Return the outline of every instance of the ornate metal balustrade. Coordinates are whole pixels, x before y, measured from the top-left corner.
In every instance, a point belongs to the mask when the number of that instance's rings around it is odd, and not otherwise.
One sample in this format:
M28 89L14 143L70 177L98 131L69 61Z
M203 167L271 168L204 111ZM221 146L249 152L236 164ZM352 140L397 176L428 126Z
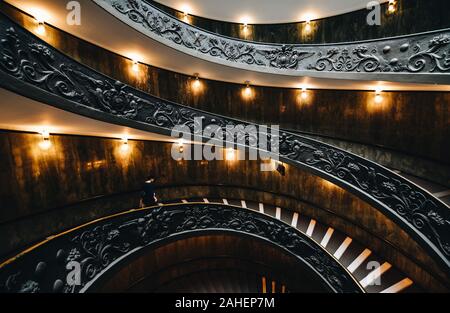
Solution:
M212 124L219 125L224 128L228 125L252 125L245 122L209 113L174 103L149 95L99 73L72 60L9 20L4 15L0 15L0 85L17 93L62 109L104 121L168 135L174 126L185 125L194 131L195 118L200 118L205 128ZM450 210L446 205L421 188L384 167L358 156L323 143L287 132L281 132L280 136L269 134L270 141L279 141L279 157L282 161L307 170L332 182L354 193L391 218L422 245L450 274ZM258 138L246 138L246 144L253 142ZM236 136L246 136L245 132Z
M254 211L226 205L216 204L193 203L191 204L179 204L128 212L92 223L51 239L0 268L0 292L56 292L73 293L94 290L103 274L114 269L117 265L143 250L182 237L218 232L229 232L245 236L252 236L269 242L298 258L300 263L312 273L330 292L363 292L362 288L342 266L318 244L294 228L280 221ZM72 278L70 273L74 269L73 262L77 262L80 266ZM77 281L81 284L72 284Z
M321 45L293 45L265 44L235 39L208 32L179 20L160 10L144 0L91 0L122 21L151 38L185 53L211 61L235 67L244 67L251 70L291 75L336 78L353 78L374 80L384 78L388 80L423 82L450 83L450 29L414 35L352 43ZM421 73L417 76L403 75ZM339 72L339 76L331 75Z

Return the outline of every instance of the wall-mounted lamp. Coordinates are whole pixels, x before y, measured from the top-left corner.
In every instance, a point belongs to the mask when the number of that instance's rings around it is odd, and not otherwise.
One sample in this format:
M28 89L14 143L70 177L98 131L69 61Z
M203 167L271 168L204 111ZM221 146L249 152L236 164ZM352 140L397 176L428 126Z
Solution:
M184 11L183 14L183 20L185 23L189 23L189 15L187 11Z
M388 8L388 12L392 14L393 13L395 13L396 9L396 1L394 0L389 0Z
M131 68L133 72L137 74L139 71L139 61L135 59L133 59L132 62L133 62L132 64L132 68Z
M243 97L248 99L252 97L252 88L250 86L250 81L245 81L245 85L246 85L243 90L242 93Z
M225 159L228 161L234 161L236 158L236 151L232 148L227 148L225 151Z
M51 16L48 11L45 10L39 7L32 7L30 8L29 9L29 13L34 17L36 25L34 31L37 35L42 36L44 36L46 32L46 28L45 23L51 20Z
M45 151L50 149L51 145L50 136L49 132L47 130L43 130L40 134L42 138L41 142L39 143L39 147L43 150Z
M376 89L375 92L375 103L379 104L381 103L383 99L382 94L381 96L382 90L380 89Z
M248 24L249 23L245 22L243 24L243 33L245 37L248 35L249 27L248 28Z
M127 153L129 150L128 138L127 137L123 137L121 140L122 142L122 146L121 144L120 151L123 153Z
M305 31L308 35L310 33L312 29L311 25L311 21L309 18L307 21L306 19Z
M194 91L198 91L201 87L201 83L199 79L199 75L198 73L194 73L194 76L195 78L192 83L192 87Z
M301 93L301 97L304 101L305 100L308 98L307 88L306 87L302 87Z
M45 24L44 20L37 18L36 19L36 24L37 22L36 30L35 30L38 35L43 36L45 35L46 31Z

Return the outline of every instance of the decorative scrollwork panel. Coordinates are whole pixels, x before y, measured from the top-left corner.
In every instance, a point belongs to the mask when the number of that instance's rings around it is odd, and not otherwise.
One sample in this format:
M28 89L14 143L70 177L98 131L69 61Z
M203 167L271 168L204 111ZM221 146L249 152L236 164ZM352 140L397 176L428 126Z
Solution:
M203 55L227 62L231 65L240 64L250 65L256 69L275 69L289 72L324 73L331 72L354 73L420 73L437 74L450 72L450 30L445 30L401 37L355 43L320 45L293 45L267 44L241 40L223 36L209 32L183 22L160 10L144 0L92 0L96 3L121 20L152 38L179 48L184 52L195 52L197 57Z
M217 204L180 204L149 209L142 211L136 211L102 221L76 230L48 242L0 269L0 292L22 292L26 293L49 292L75 293L88 291L93 282L100 278L103 272L111 270L114 262L158 242L169 240L174 236L207 231L227 231L242 235L249 235L264 239L298 257L304 265L314 269L314 274L332 292L362 292L361 288L346 270L318 244L289 225L254 211ZM79 264L79 280L71 280L72 264Z

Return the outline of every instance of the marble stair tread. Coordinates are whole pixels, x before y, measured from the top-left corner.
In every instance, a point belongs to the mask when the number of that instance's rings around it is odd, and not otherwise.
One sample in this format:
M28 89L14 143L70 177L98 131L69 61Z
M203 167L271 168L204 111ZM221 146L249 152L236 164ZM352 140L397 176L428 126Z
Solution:
M241 207L244 205L248 209L260 212L262 210L268 215L277 218L290 225L294 219L294 214L297 213L296 228L303 233L307 234L320 245L329 230L330 230L325 249L338 260L338 262L347 268L352 267L351 271L356 280L361 281L367 280L367 276L373 271L375 265L380 265L385 271L380 275L380 279L373 280L378 284L369 283L364 289L368 292L373 293L380 292L402 281L406 276L360 243L350 238L345 234L335 229L331 231L329 226L323 224L314 219L297 212L287 209L254 201L238 199L210 198L205 198L210 203L224 203L225 200L229 205ZM417 292L421 289L413 283L413 284L397 292ZM187 198L186 201L191 202L206 202L204 198ZM271 282L266 276L267 291L269 292L271 287ZM171 200L170 203L182 202L179 200ZM259 288L263 288L260 284ZM281 292L281 289L276 291Z

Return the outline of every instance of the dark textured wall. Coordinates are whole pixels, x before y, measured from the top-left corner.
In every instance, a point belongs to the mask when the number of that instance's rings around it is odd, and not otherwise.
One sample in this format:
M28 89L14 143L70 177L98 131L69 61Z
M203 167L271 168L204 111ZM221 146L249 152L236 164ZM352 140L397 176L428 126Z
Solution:
M288 165L289 172L285 178L274 172L260 172L260 161L238 161L234 162L218 161L177 161L172 159L170 152L171 144L147 141L129 141L130 151L123 154L120 148L122 144L120 140L73 136L55 135L51 136L52 146L50 150L44 151L39 148L40 135L36 134L9 132L0 132L0 177L2 185L0 192L0 222L7 222L100 195L106 195L139 189L146 176L152 173L159 177L159 184L222 184L260 187L268 191L283 192L322 206L346 209L350 207L359 208L370 208L366 204L338 187L328 190L329 185L324 184L324 180ZM291 174L296 184L288 184Z
M384 147L450 165L450 148L447 141L450 136L450 92L383 92L383 104L378 105L374 104L374 92L356 91L320 90L308 91L308 100L302 100L299 96L299 91L294 89L262 87L254 87L254 97L250 99L242 99L242 85L201 79L202 88L195 92L192 88L192 77L152 67L141 65L139 75L131 71L131 61L92 45L60 31L49 28L44 39L68 55L88 66L149 93L172 101L212 112L245 120L261 123L280 124L281 127ZM0 8L11 15L21 24L32 29L36 26L33 21L7 6L0 4Z
M261 277L265 276L269 282L273 280L277 281L276 288L278 293L281 292L281 284L285 285L290 292L312 292L311 290L318 292L323 292L327 289L320 285L298 259L280 249L265 242L233 234L215 234L206 236L196 236L186 239L182 239L148 251L137 257L133 258L124 266L119 266L115 269L116 273L105 279L96 291L105 292L155 292L178 292L182 291L186 292L230 292L230 288L236 292L250 288L254 292L261 291ZM218 280L213 274L217 272L226 273L230 276Z
M337 16L316 20L311 22L312 31L309 33L305 32L305 23L267 24L249 25L247 33L244 32L242 24L223 22L189 15L189 23L210 31L228 36L255 41L279 43L327 43L363 40L416 33L450 27L450 20L447 15L450 10L450 2L446 0L397 0L397 11L393 14L387 13L387 4L383 4L381 8L381 26L369 26L366 21L368 10L364 9ZM151 2L164 11L181 19L184 14L153 1Z
M249 199L291 208L340 229L345 228L346 233L353 235L355 239L369 244L400 266L407 273L433 285L431 277L423 278L422 271L392 248L386 248L386 243L375 239L356 225L361 225L380 238L389 242L405 255L411 255L420 263L439 272L435 264L409 236L381 213L356 197L340 188L293 166L287 166L286 176L282 177L276 172L260 172L260 161L174 161L170 155L171 144L145 141L129 141L130 151L122 153L120 140L73 136L51 135L52 149L43 152L38 146L41 137L36 134L1 132L0 137L0 249L0 255L10 254L14 250L56 233L102 216L137 206L138 194L132 192L133 199L112 198L102 203L88 202L77 205L70 205L86 199L104 195L118 194L139 189L146 175L152 173L159 177L158 183L167 186L159 194L162 198L209 197L234 197L238 199ZM170 189L170 185L184 185L238 185L243 187L230 190L226 188L180 188ZM266 193L247 193L244 189L256 189ZM317 207L327 209L334 214L315 209Z

